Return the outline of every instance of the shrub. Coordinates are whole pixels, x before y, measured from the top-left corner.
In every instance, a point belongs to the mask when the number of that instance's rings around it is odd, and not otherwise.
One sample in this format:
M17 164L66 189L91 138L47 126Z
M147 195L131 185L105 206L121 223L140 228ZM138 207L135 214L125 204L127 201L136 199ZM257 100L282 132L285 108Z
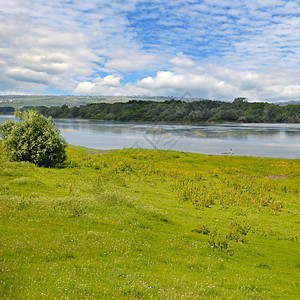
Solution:
M0 127L0 133L3 139L3 149L5 154L13 161L30 161L38 166L53 167L62 163L66 158L65 150L66 144L65 140L61 137L60 132L54 125L54 123L50 116L49 120L43 116L37 110L30 110L26 111L20 111L15 114L20 119L16 122L9 120L3 123Z

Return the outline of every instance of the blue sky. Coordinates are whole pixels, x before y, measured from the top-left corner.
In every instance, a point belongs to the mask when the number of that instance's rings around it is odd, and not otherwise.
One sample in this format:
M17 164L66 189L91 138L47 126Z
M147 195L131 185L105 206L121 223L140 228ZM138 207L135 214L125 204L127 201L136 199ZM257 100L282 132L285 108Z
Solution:
M300 99L300 1L275 0L253 1L235 0L209 0L205 1L179 0L160 1L118 0L107 1L87 0L83 1L45 0L0 0L0 94L50 94L103 95L122 95L181 96L187 91L196 97L229 100L239 96L247 97L252 101L261 100L268 101Z

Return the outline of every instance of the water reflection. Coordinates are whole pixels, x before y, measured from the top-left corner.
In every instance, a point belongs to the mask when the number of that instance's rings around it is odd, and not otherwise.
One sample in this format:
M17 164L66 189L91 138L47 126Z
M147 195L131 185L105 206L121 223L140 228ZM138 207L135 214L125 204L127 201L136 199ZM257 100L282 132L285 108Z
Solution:
M100 122L94 123L97 121L67 120L59 120L55 120L57 126L63 130L69 131L78 130L85 130L90 133L102 131L114 134L125 134L129 132L143 133L148 132L146 133L156 132L159 127L162 134L169 134L196 137L209 138L218 137L222 138L231 137L242 139L246 139L250 136L264 136L287 135L293 136L298 135L300 131L299 124L280 124L276 126L277 127L263 124L251 124L251 126L239 125L203 125L199 126L195 125L185 125L145 124L117 123ZM293 127L286 127L288 126L295 126Z

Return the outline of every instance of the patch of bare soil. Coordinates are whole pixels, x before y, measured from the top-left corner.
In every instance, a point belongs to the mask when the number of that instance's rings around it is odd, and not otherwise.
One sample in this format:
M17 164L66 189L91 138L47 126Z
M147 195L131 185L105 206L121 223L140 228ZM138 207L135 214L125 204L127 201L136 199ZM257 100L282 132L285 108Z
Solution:
M268 178L279 179L283 179L287 177L286 175L267 175L264 177Z

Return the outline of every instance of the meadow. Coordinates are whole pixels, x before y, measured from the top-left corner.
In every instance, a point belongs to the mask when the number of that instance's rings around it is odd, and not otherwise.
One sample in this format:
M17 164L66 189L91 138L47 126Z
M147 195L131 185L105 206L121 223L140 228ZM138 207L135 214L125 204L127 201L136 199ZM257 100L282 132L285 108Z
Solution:
M2 299L134 299L141 298L174 299L295 299L300 297L299 280L300 267L299 240L300 161L296 160L206 155L172 151L131 149L103 151L71 146L67 149L68 161L60 168L39 168L28 162L8 162L1 151L0 166L0 294Z

